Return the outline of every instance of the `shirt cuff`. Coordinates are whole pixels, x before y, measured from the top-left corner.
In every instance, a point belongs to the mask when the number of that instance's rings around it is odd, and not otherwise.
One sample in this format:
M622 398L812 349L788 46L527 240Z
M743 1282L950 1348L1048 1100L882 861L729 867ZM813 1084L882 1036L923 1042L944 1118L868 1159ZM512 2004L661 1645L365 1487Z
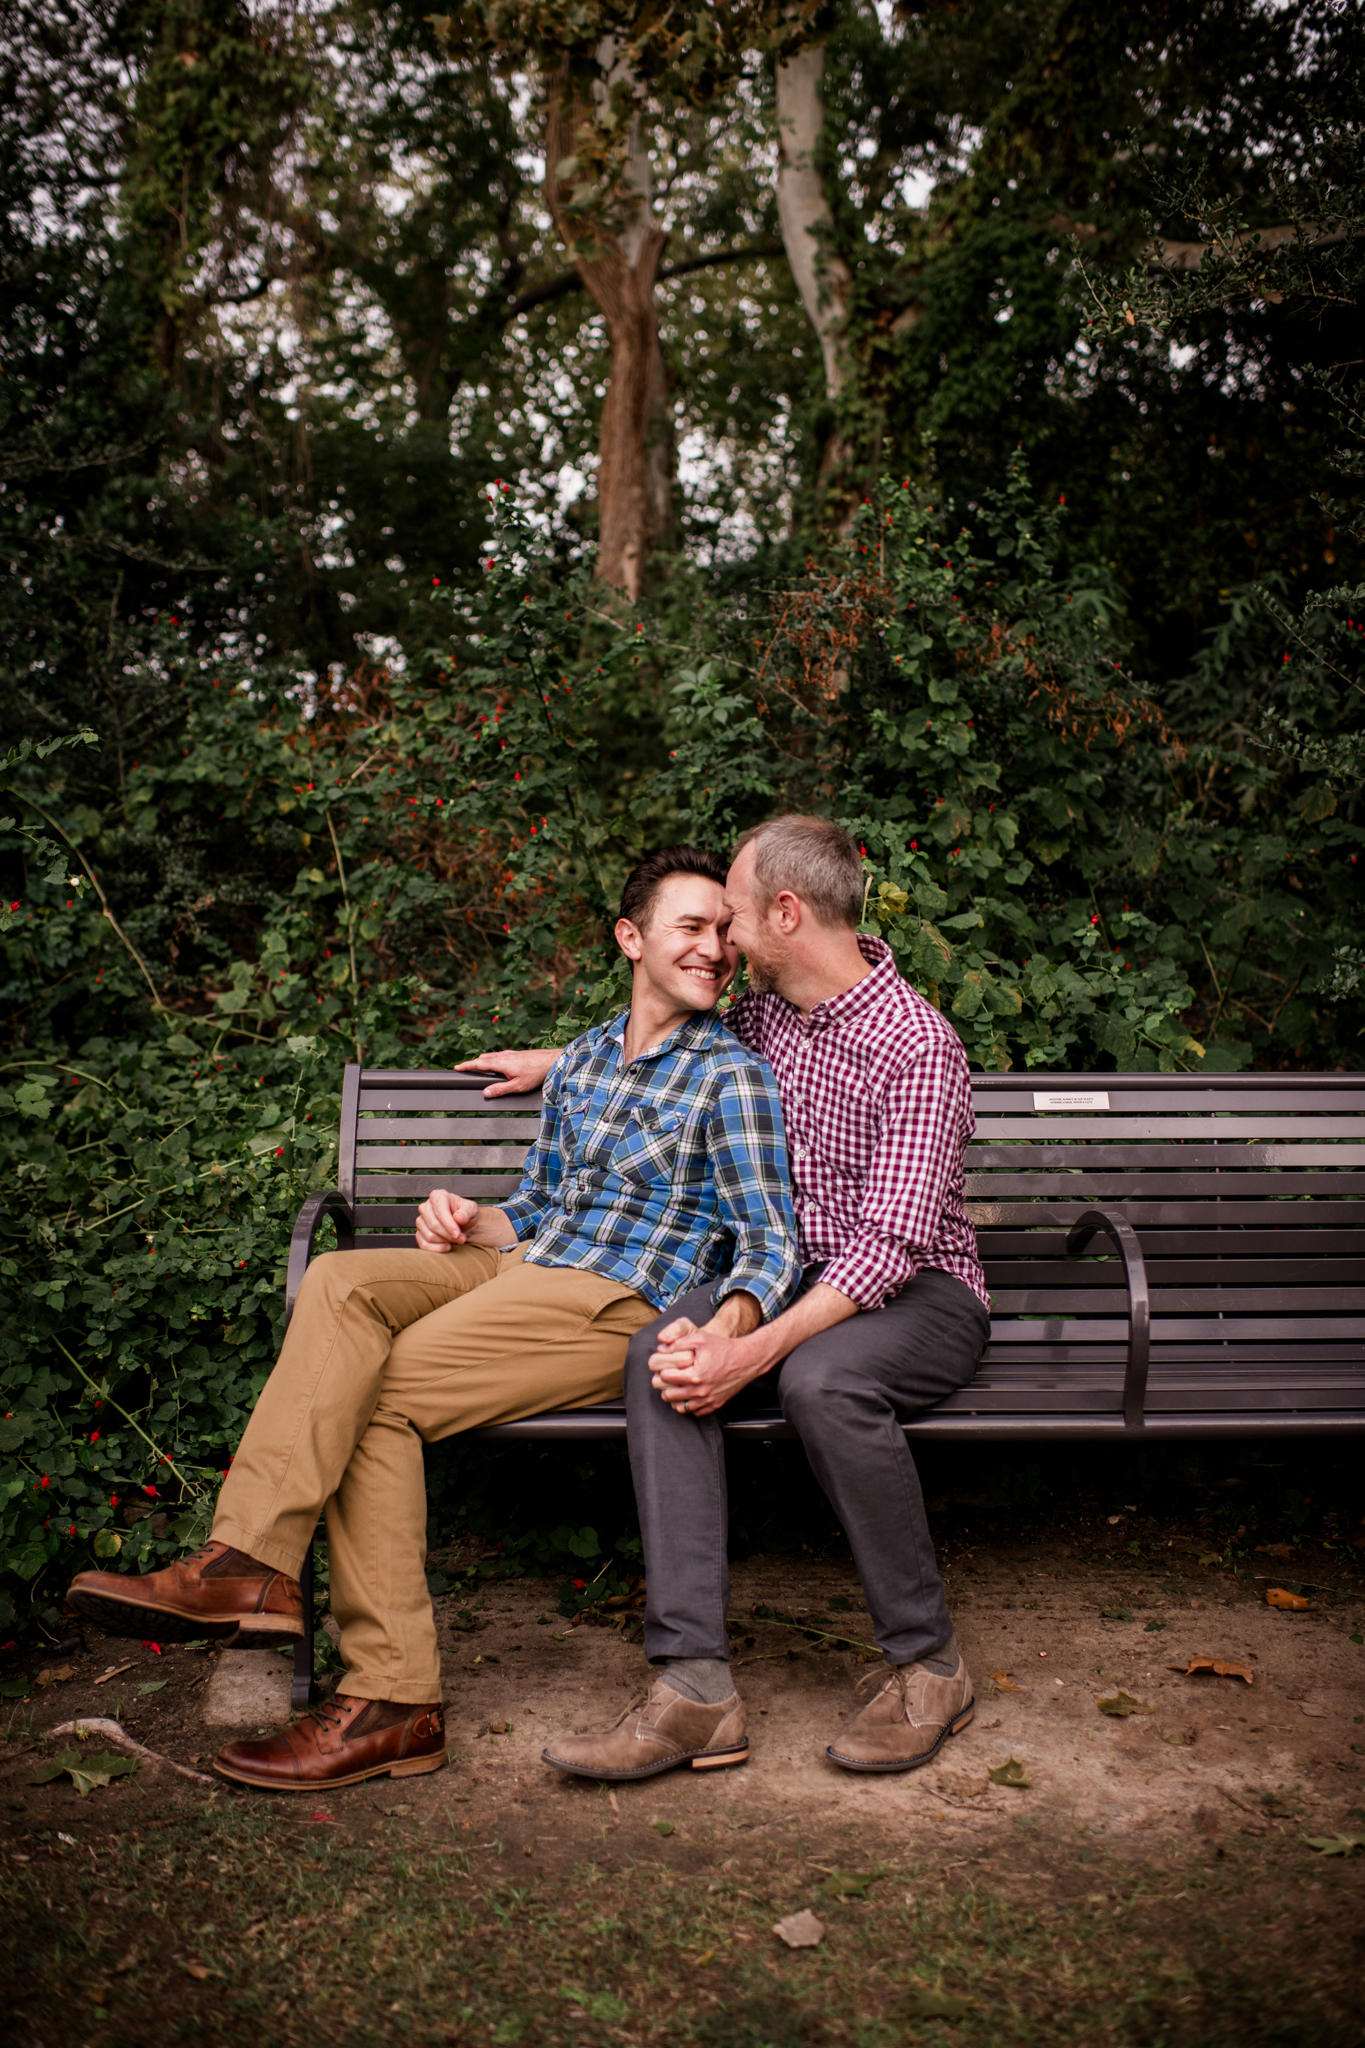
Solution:
M820 1277L821 1284L828 1285L855 1302L860 1310L868 1313L880 1308L914 1278L923 1264L923 1255L896 1239L872 1228L864 1228L825 1268Z
M763 1322L770 1322L786 1306L794 1291L799 1275L794 1266L789 1270L785 1267L775 1271L771 1268L739 1265L718 1279L714 1285L711 1298L713 1311L731 1294L747 1293L758 1302Z

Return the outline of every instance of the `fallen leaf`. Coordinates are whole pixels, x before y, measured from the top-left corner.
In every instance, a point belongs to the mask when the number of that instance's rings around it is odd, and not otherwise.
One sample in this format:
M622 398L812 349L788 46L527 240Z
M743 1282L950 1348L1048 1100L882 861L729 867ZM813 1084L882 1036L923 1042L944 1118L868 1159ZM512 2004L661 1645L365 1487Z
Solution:
M243 1939L254 1939L267 1929L269 1921L262 1919L254 1923L244 1930Z
M896 2011L908 2018L957 2020L964 2017L976 2007L977 2001L967 1997L928 1990L919 1990L910 1993L897 2003Z
M1149 1715L1157 1710L1121 1689L1115 1695L1107 1698L1093 1696L1100 1711L1111 1717L1126 1718L1135 1713Z
M126 1974L136 1967L141 1951L134 1945L115 1966L115 1974Z
M1328 1708L1315 1703L1303 1702L1299 1704L1301 1713L1307 1716L1315 1718L1327 1718L1329 1714Z
M825 1925L810 1910L803 1910L774 1924L772 1931L788 1947L794 1949L813 1947L821 1943L826 1931Z
M1215 1675L1240 1678L1250 1685L1254 1683L1254 1675L1245 1665L1204 1656L1195 1656L1186 1664L1171 1663L1167 1668L1185 1675L1195 1675L1201 1672L1209 1672Z
M413 1810L412 1804L395 1804L383 1805L376 1803L373 1810L383 1815L391 1817L409 1815Z
M714 1960L715 1949L708 1949L694 1959L694 1967L701 1968Z
M143 1681L138 1684L137 1689L139 1695L146 1696L165 1688L169 1684L170 1680L164 1679L157 1681Z
M1132 1611L1125 1607L1102 1610L1102 1618L1115 1620L1127 1623L1131 1623L1133 1619Z
M866 1874L844 1874L837 1871L829 1872L819 1888L831 1897L864 1897L871 1886L884 1874L881 1870Z
M122 1664L109 1667L101 1674L92 1681L96 1685L102 1685L107 1683L113 1678L135 1667L136 1660L131 1660Z
M1263 1554L1285 1560L1292 1558L1295 1554L1292 1546L1285 1543L1276 1543L1261 1546L1257 1546L1258 1554Z
M1298 1611L1309 1611L1315 1609L1317 1604L1304 1595L1294 1593L1279 1587L1267 1588L1265 1596L1267 1604L1275 1609Z
M76 1676L74 1667L68 1664L59 1667L45 1668L38 1673L35 1682L40 1687L45 1687L54 1683L67 1682Z
M652 1823L655 1830L661 1837L667 1837L672 1835L677 1831L674 1823L665 1820Z
M1222 1563L1222 1555L1218 1553L1208 1553L1198 1556L1198 1563L1202 1566L1217 1565Z
M1147 1623L1143 1632L1161 1632L1166 1628L1167 1624L1161 1621L1154 1620Z
M1031 1788L1031 1781L1026 1774L1025 1766L1011 1756L1005 1763L997 1767L988 1769L987 1776L991 1783L1023 1789Z
M1025 1689L1014 1681L1010 1674L1004 1671L998 1670L988 1674L999 1692L1023 1692Z
M205 1965L201 1962L191 1962L184 1965L187 1974L198 1981L204 1981L212 1977L222 1978L223 1972Z
M133 1774L141 1768L138 1759L105 1753L89 1757L73 1746L38 1767L29 1782L35 1784L50 1783L64 1774L70 1776L78 1792L83 1796L96 1787L107 1787L114 1778Z
M1303 1837L1306 1843L1320 1853L1327 1855L1349 1855L1358 1849L1365 1849L1365 1834L1339 1834L1335 1836L1311 1837Z

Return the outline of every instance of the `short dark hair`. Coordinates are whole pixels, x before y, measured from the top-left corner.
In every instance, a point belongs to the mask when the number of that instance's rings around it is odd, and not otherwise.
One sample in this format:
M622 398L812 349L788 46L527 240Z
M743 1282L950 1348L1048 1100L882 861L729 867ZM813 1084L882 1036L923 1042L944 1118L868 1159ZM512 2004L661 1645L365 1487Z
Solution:
M778 892L788 889L809 905L819 921L827 926L856 929L861 919L865 884L859 848L850 835L833 821L823 817L788 814L754 827L741 836L733 852L735 860L747 845L755 846L756 855L754 872L760 910L764 912Z
M638 929L645 929L652 915L654 901L663 882L674 875L693 875L712 880L723 886L727 871L725 862L710 850L694 846L671 846L651 853L635 867L626 880L620 902L619 917L635 924Z

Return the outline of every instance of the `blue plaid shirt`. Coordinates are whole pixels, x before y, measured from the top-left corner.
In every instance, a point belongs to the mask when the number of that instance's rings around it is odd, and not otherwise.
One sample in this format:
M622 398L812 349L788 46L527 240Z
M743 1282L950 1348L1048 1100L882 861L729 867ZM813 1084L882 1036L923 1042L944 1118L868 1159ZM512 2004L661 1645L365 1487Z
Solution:
M725 1275L714 1299L740 1290L754 1295L768 1319L783 1308L800 1276L783 1119L774 1078L765 1060L745 1049L713 1012L698 1012L651 1050L623 1064L627 1012L570 1043L545 1078L541 1126L517 1193L501 1205L519 1239L532 1239L526 1260L539 1265L581 1267L617 1281L663 1310L688 1289Z

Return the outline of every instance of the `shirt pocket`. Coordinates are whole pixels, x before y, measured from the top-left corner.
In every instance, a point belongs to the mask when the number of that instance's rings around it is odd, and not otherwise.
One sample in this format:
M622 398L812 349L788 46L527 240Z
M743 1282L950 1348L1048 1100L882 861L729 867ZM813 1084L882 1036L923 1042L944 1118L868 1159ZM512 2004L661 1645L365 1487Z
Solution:
M626 1127L611 1153L611 1170L624 1181L644 1185L670 1182L675 1176L685 1116L683 1110L665 1108L650 1104L636 1104L630 1110Z

